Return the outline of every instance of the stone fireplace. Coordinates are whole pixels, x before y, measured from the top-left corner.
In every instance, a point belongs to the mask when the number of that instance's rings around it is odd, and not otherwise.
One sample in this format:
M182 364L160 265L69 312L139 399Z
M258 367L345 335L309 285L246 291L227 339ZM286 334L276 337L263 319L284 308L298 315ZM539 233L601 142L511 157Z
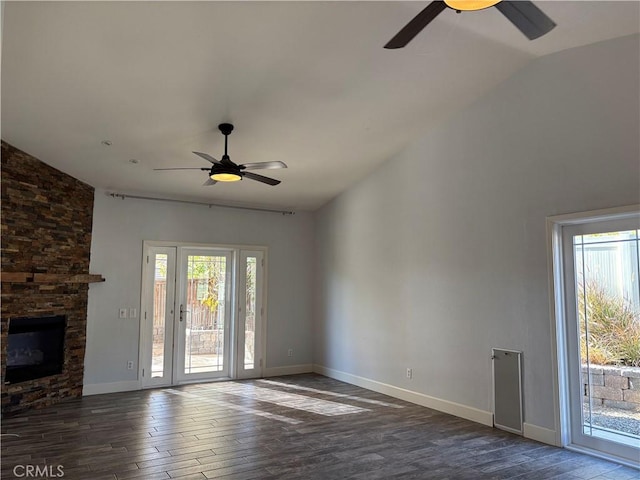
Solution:
M66 398L82 396L88 291L90 283L103 280L100 275L89 275L89 267L94 189L2 141L2 160L1 210L2 218L2 290L0 354L2 389L1 400L2 414L6 415L51 404Z

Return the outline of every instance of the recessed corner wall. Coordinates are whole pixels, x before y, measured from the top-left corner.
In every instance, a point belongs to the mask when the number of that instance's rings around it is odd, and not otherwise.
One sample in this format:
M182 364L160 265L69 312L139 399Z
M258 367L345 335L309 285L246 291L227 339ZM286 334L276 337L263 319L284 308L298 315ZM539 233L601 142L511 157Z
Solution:
M86 331L88 283L31 282L7 282L8 273L50 274L68 276L89 274L89 269L94 189L2 141L2 264L1 350L2 398L2 413L7 414L52 404L64 398L81 396L82 392ZM7 359L6 353L8 325L13 317L65 315L66 323L63 369L60 374L13 384L4 385Z
M96 190L90 268L108 278L105 284L90 292L88 308L88 335L85 378L85 394L140 388L138 375L140 318L118 318L118 309L123 308L141 310L142 249L144 240L178 242L189 244L250 245L267 247L267 328L265 373L296 370L304 366L308 371L312 362L311 322L313 286L313 215L304 212L288 215L168 202L113 198L103 191ZM134 370L127 369L127 361L134 361ZM287 349L293 349L293 356L288 358Z

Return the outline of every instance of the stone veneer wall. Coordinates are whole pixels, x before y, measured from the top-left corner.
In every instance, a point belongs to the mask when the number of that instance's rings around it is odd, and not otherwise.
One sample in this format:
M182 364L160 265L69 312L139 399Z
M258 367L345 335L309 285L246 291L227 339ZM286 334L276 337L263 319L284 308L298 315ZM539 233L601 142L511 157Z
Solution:
M640 367L630 367L602 366L592 365L589 367L582 365L583 385L583 392L586 394L589 391L587 383L587 372L590 371L591 399L596 405L603 405L607 407L628 410L640 411ZM585 394L585 402L589 400Z
M88 284L35 283L15 283L2 281L2 287L0 354L2 390L1 399L2 413L6 415L31 408L49 405L67 397L78 397L82 396L87 310ZM1 146L2 151L1 192L1 214L2 242L1 265L2 273L19 272L58 274L89 274L89 266L94 192L92 187L43 163L37 159L3 142ZM7 331L11 317L44 316L50 315L66 315L65 353L62 373L29 381L5 385Z

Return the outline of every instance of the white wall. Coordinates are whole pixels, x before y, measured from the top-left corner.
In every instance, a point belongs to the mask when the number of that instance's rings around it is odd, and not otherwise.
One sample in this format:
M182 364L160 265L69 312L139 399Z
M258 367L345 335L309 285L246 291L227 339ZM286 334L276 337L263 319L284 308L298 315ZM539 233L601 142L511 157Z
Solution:
M139 319L118 319L118 308L123 307L140 309L140 299L143 240L152 240L220 244L260 245L268 247L268 324L266 368L312 363L311 321L312 309L313 218L309 213L298 213L294 216L191 205L130 199L113 199L101 191L96 191L93 224L90 272L104 275L106 282L90 286L88 305L87 342L84 386L90 385L93 392L101 391L99 384L114 384L136 381L139 340ZM125 364L129 359L137 362L134 371L128 371ZM287 358L287 348L294 348L294 357Z
M536 60L448 123L430 131L353 188L319 211L316 232L318 290L314 361L321 366L486 411L491 411L491 347L523 350L525 423L554 430L552 387L552 344L549 313L545 216L638 203L640 190L639 101L639 37L632 36L565 51ZM406 367L413 368L413 381L405 378Z

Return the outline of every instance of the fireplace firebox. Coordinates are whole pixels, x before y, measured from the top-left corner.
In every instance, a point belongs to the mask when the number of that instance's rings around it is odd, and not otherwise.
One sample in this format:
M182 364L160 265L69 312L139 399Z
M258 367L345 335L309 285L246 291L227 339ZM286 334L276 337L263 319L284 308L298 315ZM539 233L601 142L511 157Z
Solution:
M64 341L66 320L64 316L12 318L9 323L7 345L5 383L16 383L61 373L64 361Z

